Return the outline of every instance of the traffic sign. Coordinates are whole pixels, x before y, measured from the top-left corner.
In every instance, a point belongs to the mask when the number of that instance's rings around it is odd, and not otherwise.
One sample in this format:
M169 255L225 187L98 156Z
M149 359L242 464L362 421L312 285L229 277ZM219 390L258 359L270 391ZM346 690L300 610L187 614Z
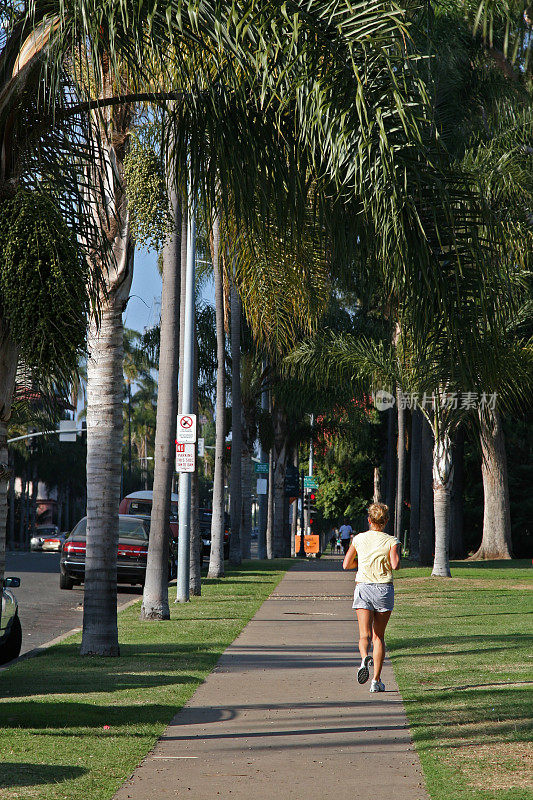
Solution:
M200 458L204 458L205 456L205 438L199 438L198 441L198 457Z
M269 470L269 464L267 463L258 463L254 462L254 466L255 474L268 474Z
M61 442L75 442L77 438L77 430L75 427L75 422L71 420L61 420L59 423L59 431L60 429L59 440Z
M192 443L196 442L196 415L192 414L182 414L177 416L177 443Z
M315 477L311 476L304 476L304 488L307 489L318 489L318 481Z
M268 482L266 478L258 478L256 484L256 491L258 495L267 495L268 491Z
M176 472L195 472L196 452L196 443L182 443L176 442Z

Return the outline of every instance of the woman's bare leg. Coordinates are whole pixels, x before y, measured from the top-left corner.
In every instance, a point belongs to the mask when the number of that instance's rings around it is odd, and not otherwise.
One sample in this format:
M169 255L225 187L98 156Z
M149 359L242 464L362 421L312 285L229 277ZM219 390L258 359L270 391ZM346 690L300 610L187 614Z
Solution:
M372 627L374 612L366 609L356 609L356 613L359 627L359 649L362 661L367 656L372 635Z
M374 670L374 680L380 680L381 673L385 652L385 641L384 639L385 629L392 612L388 611L386 612L374 612L373 627L373 648Z

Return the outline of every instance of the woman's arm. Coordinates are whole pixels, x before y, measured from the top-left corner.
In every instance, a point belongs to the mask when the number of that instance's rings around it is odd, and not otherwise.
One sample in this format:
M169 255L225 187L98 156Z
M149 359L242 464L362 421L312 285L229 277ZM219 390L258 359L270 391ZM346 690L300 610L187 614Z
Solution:
M393 570L399 570L400 566L401 550L401 544L397 543L391 547L390 554L390 560L391 566Z
M351 544L345 556L343 563L343 569L347 570L356 568L357 564L357 554L354 546Z

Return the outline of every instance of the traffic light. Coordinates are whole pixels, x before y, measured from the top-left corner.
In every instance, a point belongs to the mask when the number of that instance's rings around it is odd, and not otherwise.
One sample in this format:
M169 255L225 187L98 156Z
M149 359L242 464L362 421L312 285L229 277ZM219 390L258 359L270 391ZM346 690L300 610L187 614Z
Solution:
M309 512L309 525L313 526L315 516L317 512L316 501L316 494L312 490L309 494L309 506L308 504Z
M309 516L309 524L312 525L317 512L316 501L317 498L315 490L307 490L304 495L304 511L308 512Z

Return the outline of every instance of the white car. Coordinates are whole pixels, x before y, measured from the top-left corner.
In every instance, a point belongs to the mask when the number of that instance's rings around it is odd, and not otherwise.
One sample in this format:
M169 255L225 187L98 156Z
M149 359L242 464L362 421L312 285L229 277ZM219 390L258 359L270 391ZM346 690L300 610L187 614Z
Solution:
M2 594L2 598L0 622L0 664L5 664L18 657L21 649L22 641L22 631L18 613L18 605L15 596L9 589L20 586L20 578L8 577L4 579L4 588Z
M49 524L50 525L42 525L36 526L34 536L31 537L30 544L30 549L33 551L40 551L44 549L43 546L45 540L59 535L59 530L58 526ZM58 548L60 551L61 547Z

